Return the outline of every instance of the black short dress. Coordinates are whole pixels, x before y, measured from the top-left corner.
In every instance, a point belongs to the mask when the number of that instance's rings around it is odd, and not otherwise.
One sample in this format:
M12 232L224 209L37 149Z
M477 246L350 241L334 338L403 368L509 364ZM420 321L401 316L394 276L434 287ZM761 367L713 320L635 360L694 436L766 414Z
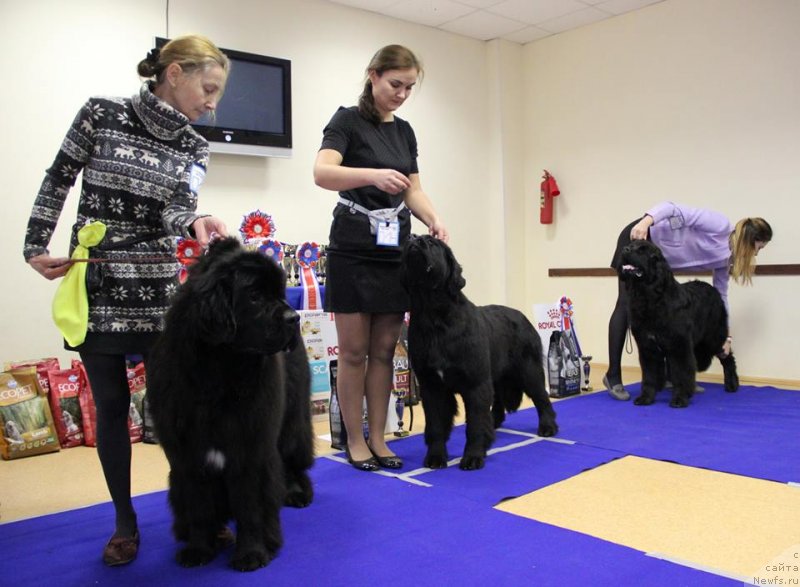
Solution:
M324 308L327 312L350 313L401 313L409 310L409 298L401 279L401 250L410 233L410 212L405 207L398 215L400 235L398 246L383 246L377 244L375 235L370 233L370 223L367 215L338 202L334 209L327 250L327 266ZM343 167L393 169L407 175L418 173L416 139L412 128L405 120L395 117L393 121L373 124L359 114L356 107L340 107L325 128L321 149L331 149L341 153ZM373 186L367 186L338 193L340 197L367 210L397 208L403 201L403 194L392 195Z

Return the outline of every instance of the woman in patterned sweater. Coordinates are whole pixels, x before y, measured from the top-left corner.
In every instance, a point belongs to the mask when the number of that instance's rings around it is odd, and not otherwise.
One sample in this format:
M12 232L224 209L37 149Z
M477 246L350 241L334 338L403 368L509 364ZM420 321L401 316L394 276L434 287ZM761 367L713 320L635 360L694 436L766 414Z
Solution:
M189 124L215 108L226 83L229 64L227 57L206 38L195 35L175 39L159 50L155 49L138 65L138 74L147 80L133 98L91 97L79 111L46 175L34 204L25 239L24 256L27 262L48 280L63 277L71 265L68 258L51 256L47 248L69 191L81 170L83 175L77 218L72 230L70 252L78 245L77 232L90 221L100 221L107 227L105 237L90 255L104 261L96 265L103 278L89 289L89 322L84 342L65 348L79 352L87 372L97 409L97 431L98 453L116 513L116 529L102 556L107 565L127 564L137 556L139 541L137 521L131 500L130 479L131 452L127 424L130 397L126 374L126 354L140 354L145 358L161 327L161 320L177 282L178 265L174 253L175 236L194 237L204 246L212 233L227 234L225 226L218 218L196 213L198 190L203 181L209 156L207 142Z

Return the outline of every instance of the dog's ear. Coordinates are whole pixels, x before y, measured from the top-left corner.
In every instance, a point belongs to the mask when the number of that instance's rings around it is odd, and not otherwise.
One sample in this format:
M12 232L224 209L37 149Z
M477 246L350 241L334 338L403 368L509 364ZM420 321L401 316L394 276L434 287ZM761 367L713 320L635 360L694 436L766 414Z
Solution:
M462 275L462 267L457 261L452 251L445 243L440 243L445 254L448 271L448 275L446 283L447 292L454 297L465 287L466 282Z

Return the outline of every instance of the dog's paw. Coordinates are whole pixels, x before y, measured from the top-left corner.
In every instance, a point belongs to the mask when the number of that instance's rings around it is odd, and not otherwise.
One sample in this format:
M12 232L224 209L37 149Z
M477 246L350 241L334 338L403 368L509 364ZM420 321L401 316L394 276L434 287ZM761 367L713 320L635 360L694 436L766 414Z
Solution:
M551 437L557 434L559 429L557 423L553 420L548 421L540 421L537 431L537 435L541 437Z
M428 453L425 458L423 463L425 467L432 469L442 469L447 467L447 454L436 454Z
M233 569L244 572L250 572L265 567L270 561L274 557L265 552L254 550L240 554L238 553L230 560L230 565Z
M205 548L201 548L194 546L188 546L179 550L176 555L176 559L179 564L184 567L195 567L205 565L212 561L215 557L215 553L213 549Z
M310 505L313 499L313 495L303 491L299 490L297 491L291 491L286 494L284 501L285 506L297 508L304 508Z
M651 405L654 403L654 397L648 397L643 394L634 399L634 405L640 406Z
M726 392L736 392L739 388L740 385L738 377L735 373L731 376L726 375L725 378L724 387Z
M485 456L464 455L461 460L459 466L463 470L474 470L483 469L485 462Z
M675 408L685 408L689 406L689 399L684 397L673 397L669 404L670 407Z
M313 500L313 490L310 479L306 476L299 480L291 483L287 489L286 495L284 499L284 504L289 507L304 508L310 505Z

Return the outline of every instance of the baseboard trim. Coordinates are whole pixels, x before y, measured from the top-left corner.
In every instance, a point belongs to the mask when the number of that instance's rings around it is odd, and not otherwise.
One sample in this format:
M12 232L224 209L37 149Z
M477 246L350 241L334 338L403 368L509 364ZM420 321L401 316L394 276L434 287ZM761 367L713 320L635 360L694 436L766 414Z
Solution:
M743 375L739 375L741 384L757 386L770 386L782 388L787 388L800 390L800 380ZM641 370L637 367L623 367L623 381L636 381L641 380ZM703 381L713 383L723 383L724 379L722 373L699 373L697 379L699 381ZM605 373L607 368L607 364L591 362L591 366L593 373Z

